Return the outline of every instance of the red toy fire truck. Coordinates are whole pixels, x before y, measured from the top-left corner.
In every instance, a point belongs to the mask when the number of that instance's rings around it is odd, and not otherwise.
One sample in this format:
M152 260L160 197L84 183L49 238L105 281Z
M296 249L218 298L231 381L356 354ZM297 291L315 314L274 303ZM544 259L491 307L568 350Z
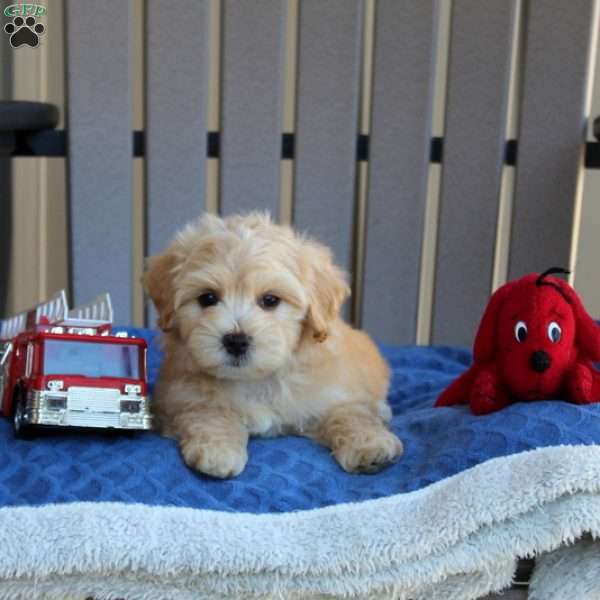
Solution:
M12 419L16 436L21 437L31 434L32 428L40 426L110 428L130 430L150 429L152 423L146 379L146 342L121 332L112 333L112 309L110 296L106 294L87 304L68 311L65 292L61 291L51 299L26 312L0 322L0 399L3 415Z

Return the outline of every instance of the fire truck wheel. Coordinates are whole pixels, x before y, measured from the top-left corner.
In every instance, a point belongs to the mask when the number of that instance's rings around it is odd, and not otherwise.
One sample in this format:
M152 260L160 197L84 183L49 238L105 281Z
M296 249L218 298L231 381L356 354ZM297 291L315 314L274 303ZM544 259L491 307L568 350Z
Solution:
M25 399L23 395L19 390L15 395L15 399L13 419L13 425L15 437L21 439L32 439L32 430L30 426L24 422L25 404Z

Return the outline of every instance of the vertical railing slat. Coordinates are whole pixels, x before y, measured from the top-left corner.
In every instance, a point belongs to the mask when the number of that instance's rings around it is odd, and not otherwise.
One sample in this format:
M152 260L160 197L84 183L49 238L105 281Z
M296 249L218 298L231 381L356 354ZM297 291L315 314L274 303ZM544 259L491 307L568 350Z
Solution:
M6 142L6 146L3 139L0 143L0 319L7 317L9 313L9 281L12 245L12 171L10 155L13 145L12 140ZM0 44L0 98L7 100L11 99L12 64L13 62L12 55L14 51L9 42L9 36L5 35ZM11 3L7 0L1 0L0 6L2 12Z
M515 193L509 260L509 278L555 266L568 267L571 260L571 247L575 203L585 137L585 97L588 74L589 50L592 37L594 6L594 0L531 0L525 4L527 8L525 55Z
M471 344L479 318L491 292L499 199L503 165L507 107L515 8L515 0L491 0L483 3L478 0L454 0L452 8L447 100L434 296L432 316L432 339L433 343Z
M279 181L281 150L285 13L283 0L254 0L246 2L223 0L223 63L221 129L221 187L220 204L222 214L228 214L260 209L269 210L277 219L279 211Z
M206 207L207 126L209 31L209 0L180 0L175 11L171 4L156 0L149 0L146 5L146 191L147 198L146 219L146 252L151 255L159 253L164 249L176 230L200 214Z
M352 255L357 166L356 157L356 143L358 130L363 4L362 0L304 0L300 3L298 38L298 78L293 221L297 229L307 232L332 248L338 262L348 271L352 270Z
M429 163L434 73L434 59L436 51L437 10L435 1L401 2L394 0L378 0L376 7L373 98L365 251L362 326L380 340L392 343L415 343L419 290L419 278Z
M129 4L116 0L68 0L66 4L67 30L69 188L70 202L70 249L72 286L75 304L85 302L105 291L110 292L114 304L116 322L126 324L132 320L132 139L131 128L132 118L131 79L128 42L131 13Z

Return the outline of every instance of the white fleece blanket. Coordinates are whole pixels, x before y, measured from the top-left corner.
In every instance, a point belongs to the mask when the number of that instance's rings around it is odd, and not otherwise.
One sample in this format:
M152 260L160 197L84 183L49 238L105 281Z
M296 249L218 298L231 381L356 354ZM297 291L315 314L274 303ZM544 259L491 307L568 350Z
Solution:
M287 598L385 598L423 600L469 600L510 585L517 557L550 552L580 538L586 532L600 536L600 446L558 446L495 459L418 491L356 504L345 504L304 512L267 515L223 513L203 510L108 503L81 503L0 509L0 599L83 599L93 595L95 599L159 600ZM569 563L570 574L560 577L563 596L539 595L557 572L554 561L566 560L575 551L585 553L587 567L600 574L600 554L588 539L543 559L534 578L535 598L596 598L600 596L575 596L570 592L583 584L575 572L577 557Z

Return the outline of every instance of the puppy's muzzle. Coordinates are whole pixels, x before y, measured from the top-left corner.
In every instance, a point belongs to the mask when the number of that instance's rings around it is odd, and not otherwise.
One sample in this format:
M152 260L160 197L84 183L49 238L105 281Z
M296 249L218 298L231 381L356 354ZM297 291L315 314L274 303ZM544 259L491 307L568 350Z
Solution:
M231 333L223 335L222 343L227 353L236 358L242 358L247 354L250 344L250 337L244 333Z

